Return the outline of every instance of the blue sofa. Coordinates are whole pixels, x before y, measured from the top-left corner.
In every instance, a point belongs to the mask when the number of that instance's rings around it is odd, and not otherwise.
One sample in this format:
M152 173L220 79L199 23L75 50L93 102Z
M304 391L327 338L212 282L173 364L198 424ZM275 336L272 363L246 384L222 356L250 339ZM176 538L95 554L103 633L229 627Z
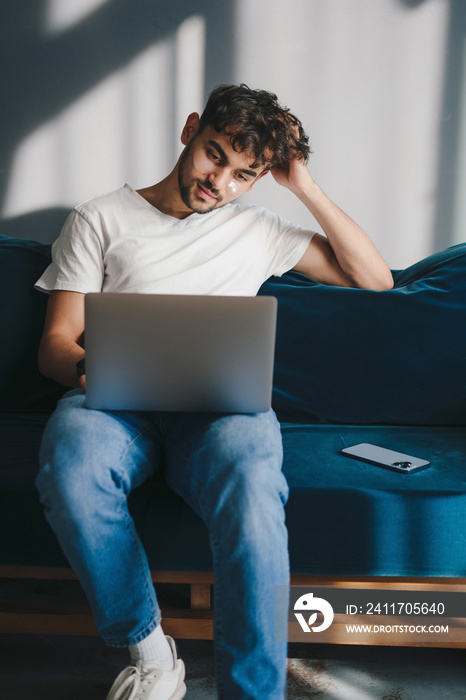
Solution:
M466 243L436 254L407 269L393 272L395 285L391 291L377 292L323 286L295 273L268 280L259 293L278 297L278 319L273 404L282 425L285 473L291 489L287 512L293 583L333 586L414 586L466 592ZM0 578L74 578L43 515L34 486L40 440L46 420L65 388L41 376L36 358L48 298L32 287L50 260L50 245L0 236L1 333L0 400ZM213 578L207 532L202 522L159 476L131 493L131 507L153 571L154 581L190 584L192 609L168 614L167 632L182 637L209 638L213 632L209 593ZM1 603L0 630L92 632L91 615L51 610L33 613ZM341 448L361 442L370 442L431 460L431 469L407 476L349 459L340 454ZM318 641L339 641L335 635Z

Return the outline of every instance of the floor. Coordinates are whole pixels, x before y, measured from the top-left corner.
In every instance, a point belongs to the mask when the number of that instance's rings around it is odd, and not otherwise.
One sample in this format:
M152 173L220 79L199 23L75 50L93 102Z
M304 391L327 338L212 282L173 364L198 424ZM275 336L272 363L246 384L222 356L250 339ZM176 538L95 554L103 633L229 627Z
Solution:
M466 700L466 650L452 649L434 649L293 644L289 649L288 700ZM98 637L71 637L19 635L2 634L0 638L0 700L103 700L114 678L127 663L126 650L110 650ZM216 699L213 663L212 642L181 640L177 644L180 655L186 663L188 692L185 700L212 700Z
M466 649L447 649L309 644L293 643L288 647L288 700L466 700ZM128 663L127 650L109 649L99 637L75 636L0 634L0 700L104 700L114 679ZM177 640L178 654L186 663L188 692L185 700L216 700L215 677L212 641ZM55 582L2 580L0 584L0 600L7 605L16 601L27 602L85 603L85 597L77 582ZM189 587L158 584L158 597L169 606L177 607L189 603Z

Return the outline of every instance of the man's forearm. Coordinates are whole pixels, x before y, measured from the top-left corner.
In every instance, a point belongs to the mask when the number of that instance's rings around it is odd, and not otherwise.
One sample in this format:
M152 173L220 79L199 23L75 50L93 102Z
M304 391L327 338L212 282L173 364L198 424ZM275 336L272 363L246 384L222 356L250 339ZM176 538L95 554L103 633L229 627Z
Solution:
M85 356L85 350L78 344L65 336L56 334L51 334L42 340L39 350L38 360L41 373L63 385L75 388L80 385L76 370L76 363Z
M383 289L390 288L393 284L390 270L371 240L359 225L358 225L333 202L327 196L310 177L308 182L295 193L307 208L322 228L342 270L354 286L372 289Z

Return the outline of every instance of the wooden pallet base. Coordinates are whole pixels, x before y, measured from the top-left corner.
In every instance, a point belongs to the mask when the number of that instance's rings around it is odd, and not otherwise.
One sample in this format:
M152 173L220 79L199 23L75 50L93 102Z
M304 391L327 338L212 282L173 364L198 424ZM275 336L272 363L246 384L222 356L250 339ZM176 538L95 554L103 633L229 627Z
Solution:
M290 622L288 641L319 643L378 645L387 646L466 647L466 578L349 577L293 575L291 585L307 587L327 587L348 590L355 589L371 591L378 590L430 592L456 592L465 594L464 614L459 618L442 618L442 625L450 625L450 633L444 638L427 639L426 635L413 634L409 632L387 634L385 630L393 624L393 619L378 617L369 621L385 629L380 634L368 633L349 635L346 627L348 620L346 615L336 615L330 628L318 634L303 635L297 622ZM8 601L0 601L0 633L41 634L97 635L96 629L90 609L87 605L68 605L30 601ZM178 639L211 640L213 636L212 589L214 581L212 572L153 572L152 577L155 584L188 584L190 589L190 602L185 608L162 607L164 632ZM76 576L70 568L0 566L0 580L76 581ZM397 618L396 624L407 628L418 622L411 617ZM356 616L350 621L355 625L368 623L367 616ZM424 617L423 624L430 624Z

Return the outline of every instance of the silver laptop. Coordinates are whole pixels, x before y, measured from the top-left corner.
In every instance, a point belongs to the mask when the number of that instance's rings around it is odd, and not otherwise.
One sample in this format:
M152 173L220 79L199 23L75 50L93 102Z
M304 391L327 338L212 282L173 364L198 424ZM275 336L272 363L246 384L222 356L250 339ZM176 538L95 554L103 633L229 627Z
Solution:
M274 297L242 297L109 293L92 293L85 296L86 401L89 408L113 410L185 411L250 413L268 411L271 405L277 302Z

